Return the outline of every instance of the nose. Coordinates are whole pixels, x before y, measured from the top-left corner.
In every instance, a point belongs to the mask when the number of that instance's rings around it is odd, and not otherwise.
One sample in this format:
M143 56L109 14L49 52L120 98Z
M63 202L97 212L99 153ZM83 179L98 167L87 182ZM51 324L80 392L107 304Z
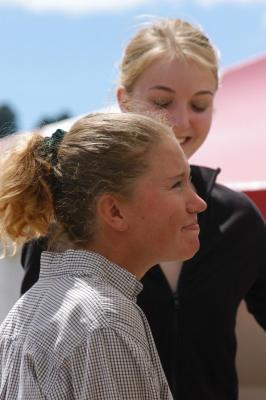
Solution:
M179 105L181 106L175 108L168 117L169 119L169 123L171 126L176 136L180 135L183 132L187 130L190 126L190 123L189 110L184 106Z
M188 203L187 204L187 211L192 214L195 213L200 213L206 210L207 206L206 202L199 196L193 188L191 188L191 196Z

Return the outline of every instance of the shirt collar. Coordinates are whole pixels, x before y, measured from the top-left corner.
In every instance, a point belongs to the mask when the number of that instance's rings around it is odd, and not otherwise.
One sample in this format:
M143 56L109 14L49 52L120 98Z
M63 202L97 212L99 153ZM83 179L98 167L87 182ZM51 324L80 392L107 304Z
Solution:
M44 277L61 275L88 276L96 276L100 277L121 292L127 297L136 301L136 298L142 289L142 285L135 276L125 269L113 263L100 254L84 250L69 250L62 252L55 252L43 251L41 257L41 263L40 278Z

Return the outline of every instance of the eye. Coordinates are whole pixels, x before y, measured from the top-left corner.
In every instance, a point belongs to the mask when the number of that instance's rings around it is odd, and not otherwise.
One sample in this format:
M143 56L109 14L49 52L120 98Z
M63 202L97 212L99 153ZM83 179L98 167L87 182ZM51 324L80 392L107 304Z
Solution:
M200 106L196 104L192 104L192 106L191 106L194 111L200 113L205 111L207 107L203 106Z
M194 111L199 113L203 112L207 109L209 105L203 104L193 103L192 102L191 107L193 110Z
M153 101L154 105L156 105L158 107L163 108L167 108L170 104L171 106L172 100L167 99L163 99L159 98L158 99L154 99Z
M192 182L192 177L190 174L189 176L185 177L182 179L177 180L172 186L171 189L177 189L175 188L181 189L187 186L191 187L194 191L195 190Z
M171 189L180 188L182 187L184 182L182 181L184 180L179 180L175 182L174 185L172 185Z

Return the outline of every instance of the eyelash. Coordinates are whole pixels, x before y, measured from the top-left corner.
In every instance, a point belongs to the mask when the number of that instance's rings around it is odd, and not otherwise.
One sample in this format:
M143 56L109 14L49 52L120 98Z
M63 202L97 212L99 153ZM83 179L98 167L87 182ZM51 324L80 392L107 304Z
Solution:
M171 103L171 101L166 101L164 102L156 101L157 100L153 101L154 105L161 108L167 108Z
M165 109L169 107L172 103L172 101L168 101L162 102L154 100L153 103L155 106L160 108ZM194 112L200 113L205 111L207 108L206 106L202 107L197 106L196 104L192 104L191 107L192 108Z
M172 189L179 188L181 188L182 187L184 182L183 181L182 179L181 181L177 181L172 187Z
M204 112L205 111L207 107L200 107L196 105L192 105L192 109L196 112L201 113L199 112Z

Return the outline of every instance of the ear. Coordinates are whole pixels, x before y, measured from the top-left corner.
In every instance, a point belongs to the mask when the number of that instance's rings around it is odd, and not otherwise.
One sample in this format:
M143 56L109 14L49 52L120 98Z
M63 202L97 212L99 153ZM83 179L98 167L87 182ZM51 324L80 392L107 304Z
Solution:
M124 87L119 87L117 90L117 95L116 93L118 103L120 108L122 112L127 112L131 111L130 108L129 100L128 95Z
M110 227L116 231L123 232L128 229L128 224L126 220L126 216L124 215L122 203L124 202L118 198L120 197L110 194L103 194L98 200L97 205L98 217L102 222Z

